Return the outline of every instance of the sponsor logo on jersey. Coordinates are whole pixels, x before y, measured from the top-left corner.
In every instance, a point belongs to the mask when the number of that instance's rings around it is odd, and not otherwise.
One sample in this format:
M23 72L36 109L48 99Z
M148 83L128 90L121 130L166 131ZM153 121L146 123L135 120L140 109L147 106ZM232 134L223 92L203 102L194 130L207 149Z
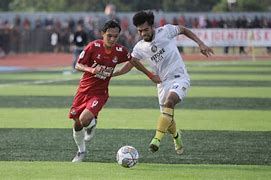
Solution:
M82 51L79 56L79 59L82 59L84 56L85 55L85 51Z
M151 50L154 54L157 50L157 46L156 45L152 45Z
M172 88L172 89L176 89L180 86L178 84L174 84Z
M96 47L101 47L100 43L95 42L94 45Z
M162 49L161 49L150 58L152 62L153 60L156 64L157 63L163 60L164 59L163 54L164 52L165 54L165 51L163 47Z
M103 65L98 64L95 60L94 63L91 67L93 67L100 66L102 70L98 73L93 76L95 77L103 80L107 79L106 78L111 76L114 70L114 67L110 67Z
M158 33L160 33L163 29L164 28L159 28L157 32Z
M121 52L123 51L123 48L121 47L116 47L116 51Z
M97 106L98 102L97 100L94 100L92 103L91 107L93 108L93 107Z
M117 63L118 61L118 59L116 55L112 60L113 63Z
M77 114L74 108L72 108L70 112L71 115L75 116Z

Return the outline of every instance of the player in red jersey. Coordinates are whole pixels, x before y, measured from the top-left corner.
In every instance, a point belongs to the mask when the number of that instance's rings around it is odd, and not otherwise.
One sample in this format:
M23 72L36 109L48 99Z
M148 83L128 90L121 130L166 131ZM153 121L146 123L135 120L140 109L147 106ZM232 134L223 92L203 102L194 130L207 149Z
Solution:
M125 47L116 43L118 39L121 29L118 23L112 20L111 21L106 22L102 30L103 39L90 42L84 49L80 55L77 63L75 67L78 71L84 72L80 82L70 110L69 117L74 120L73 137L78 148L78 151L72 162L81 162L84 158L86 154L86 150L85 141L89 141L93 137L99 111L100 111L106 102L109 96L108 91L108 86L113 72L116 65L129 60L134 66L147 75L153 82L157 83L161 82L158 76L151 74L138 61L134 61Z

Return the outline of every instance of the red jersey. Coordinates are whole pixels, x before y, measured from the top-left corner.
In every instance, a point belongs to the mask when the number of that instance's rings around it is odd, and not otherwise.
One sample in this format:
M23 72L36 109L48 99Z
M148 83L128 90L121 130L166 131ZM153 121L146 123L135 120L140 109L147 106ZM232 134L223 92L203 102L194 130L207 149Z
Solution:
M93 74L85 71L79 83L78 92L91 95L108 94L108 88L109 82L112 76L112 74L116 65L130 60L131 56L127 49L124 46L117 44L112 47L110 54L105 52L104 44L103 40L96 40L91 42L86 46L82 52L79 57L78 62L85 65L89 67L94 67L98 65L102 66L103 70L100 74Z

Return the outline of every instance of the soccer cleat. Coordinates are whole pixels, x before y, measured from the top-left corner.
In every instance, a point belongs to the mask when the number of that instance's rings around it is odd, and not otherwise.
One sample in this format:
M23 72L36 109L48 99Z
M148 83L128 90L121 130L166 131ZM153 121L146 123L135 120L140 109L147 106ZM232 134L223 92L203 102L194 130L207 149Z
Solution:
M75 154L77 155L73 158L72 162L82 162L85 157L86 153L87 152L79 152L79 151Z
M176 138L173 138L175 149L176 153L179 155L183 154L184 151L183 144L181 137L181 133L179 131L178 134Z
M89 141L94 137L96 125L96 121L95 119L94 125L92 127L88 128L85 129L85 135L84 139L85 141Z
M149 151L154 152L158 151L160 143L160 140L156 139L158 138L153 138L149 146Z

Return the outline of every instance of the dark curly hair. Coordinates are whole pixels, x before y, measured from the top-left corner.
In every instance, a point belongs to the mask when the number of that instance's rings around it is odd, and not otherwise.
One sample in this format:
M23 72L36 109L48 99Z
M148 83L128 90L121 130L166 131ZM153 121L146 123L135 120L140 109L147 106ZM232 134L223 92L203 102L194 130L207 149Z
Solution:
M109 28L118 28L119 30L119 32L121 32L121 28L119 24L119 23L114 20L110 20L106 22L102 28L102 32L106 32Z
M133 23L136 27L145 23L146 22L149 24L147 25L153 26L154 22L154 15L152 11L139 11L141 12L137 12L133 17Z

